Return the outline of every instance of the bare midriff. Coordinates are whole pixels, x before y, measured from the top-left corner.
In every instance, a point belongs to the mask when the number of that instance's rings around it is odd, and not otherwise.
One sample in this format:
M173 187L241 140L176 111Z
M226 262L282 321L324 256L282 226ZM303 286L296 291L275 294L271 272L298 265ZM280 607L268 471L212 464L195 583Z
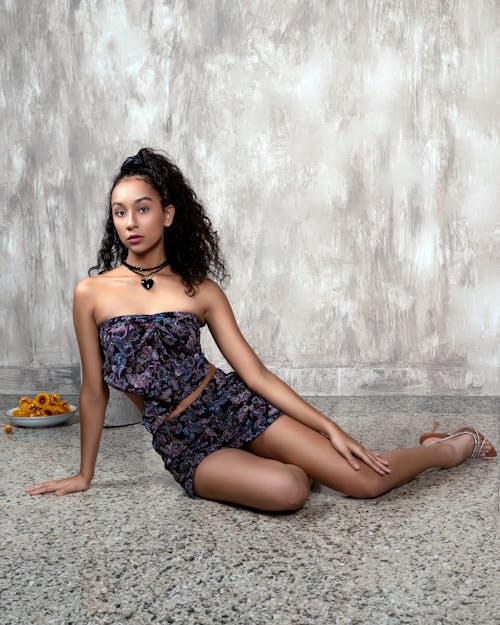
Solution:
M199 386L191 393L179 402L172 412L169 413L165 418L165 420L170 420L188 408L199 396L210 381L216 370L214 365L210 363L209 369L207 374ZM128 397L138 408L142 413L143 403L143 397L132 393L127 392L125 393Z

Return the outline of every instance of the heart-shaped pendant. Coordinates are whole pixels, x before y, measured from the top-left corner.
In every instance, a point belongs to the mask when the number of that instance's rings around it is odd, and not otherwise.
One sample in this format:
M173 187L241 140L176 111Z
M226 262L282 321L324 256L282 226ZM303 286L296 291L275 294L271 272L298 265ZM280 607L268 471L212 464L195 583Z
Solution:
M141 280L141 284L146 290L150 290L152 287L154 283L154 282L151 278L147 279L148 278L144 278Z

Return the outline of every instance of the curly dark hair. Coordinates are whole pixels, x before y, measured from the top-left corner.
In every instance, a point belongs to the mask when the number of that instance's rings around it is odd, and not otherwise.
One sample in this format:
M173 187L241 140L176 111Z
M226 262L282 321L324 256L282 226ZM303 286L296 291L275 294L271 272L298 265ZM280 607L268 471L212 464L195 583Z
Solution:
M175 217L170 227L165 229L164 245L166 255L173 271L181 276L189 295L194 295L196 286L208 275L222 282L228 278L228 274L225 263L219 248L218 236L194 191L177 166L166 156L150 148L142 148L134 155L125 160L119 172L114 179L109 193L105 229L98 255L98 264L89 269L89 275L96 273L101 274L114 268L127 258L128 249L122 244L114 227L111 205L111 195L116 185L125 178L138 177L148 182L158 193L164 206L171 204L175 207Z

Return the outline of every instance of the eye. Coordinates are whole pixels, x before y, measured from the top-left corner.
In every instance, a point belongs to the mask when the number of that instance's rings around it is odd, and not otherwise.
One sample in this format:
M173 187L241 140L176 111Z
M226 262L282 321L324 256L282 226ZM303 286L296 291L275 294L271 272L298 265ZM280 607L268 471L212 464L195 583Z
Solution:
M125 212L123 209L117 209L114 213L114 214L116 217L120 217L124 216Z
M143 207L139 207L138 210L140 213L144 213L149 211L149 207L147 206L141 206Z

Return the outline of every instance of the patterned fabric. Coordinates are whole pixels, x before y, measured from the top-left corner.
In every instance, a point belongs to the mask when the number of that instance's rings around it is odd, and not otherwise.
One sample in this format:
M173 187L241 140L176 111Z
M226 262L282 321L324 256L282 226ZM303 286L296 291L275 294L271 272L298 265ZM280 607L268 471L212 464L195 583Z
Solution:
M280 411L262 398L251 391L235 373L226 373L218 369L204 390L189 407L171 420L166 421L165 417L187 396L196 389L207 375L209 364L201 350L200 339L200 321L195 314L187 312L166 312L152 315L125 315L108 319L99 326L99 335L104 357L103 374L106 382L117 389L140 395L144 398L142 423L153 435L153 447L162 457L166 468L185 489L190 496L194 497L192 481L194 472L199 463L212 452L225 447L242 448L258 436L280 416Z
M104 357L103 375L106 382L117 389L139 395L144 398L143 417L143 424L153 434L166 415L173 411L182 399L187 396L199 386L208 373L209 363L201 351L200 340L200 323L197 316L191 313L177 312L168 312L151 315L125 315L108 319L99 326L99 335Z

